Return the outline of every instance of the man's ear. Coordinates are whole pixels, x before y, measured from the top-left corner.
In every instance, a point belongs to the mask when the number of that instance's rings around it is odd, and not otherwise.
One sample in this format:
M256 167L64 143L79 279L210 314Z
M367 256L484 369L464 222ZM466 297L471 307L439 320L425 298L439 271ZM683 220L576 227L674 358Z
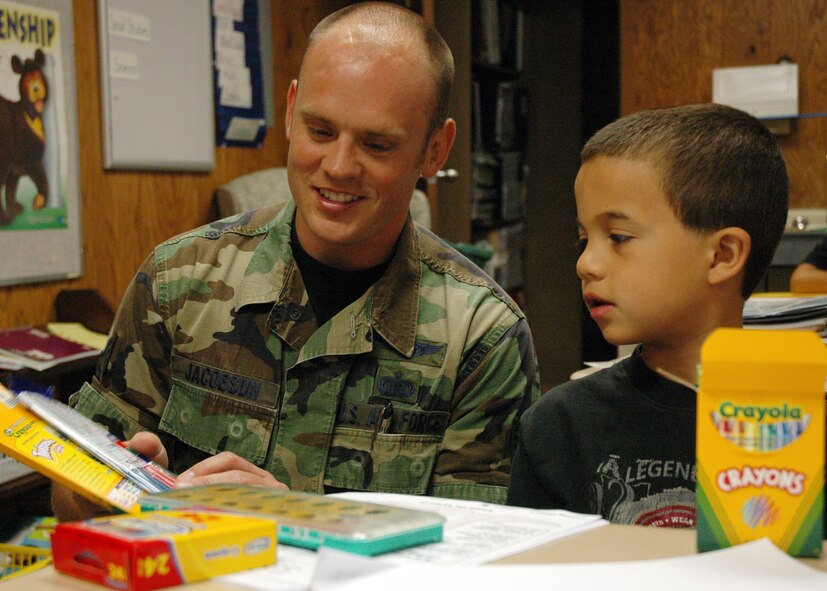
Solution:
M444 165L447 160L456 136L456 124L453 119L448 118L442 127L438 130L429 138L421 174L425 178L429 178L435 175Z
M741 274L745 266L751 250L751 236L744 229L737 227L726 227L716 232L711 236L713 255L709 270L709 281L711 285L717 285L729 280Z
M291 136L293 113L297 90L297 80L294 79L289 86L287 94L287 103L285 113L285 135L288 142L290 141Z

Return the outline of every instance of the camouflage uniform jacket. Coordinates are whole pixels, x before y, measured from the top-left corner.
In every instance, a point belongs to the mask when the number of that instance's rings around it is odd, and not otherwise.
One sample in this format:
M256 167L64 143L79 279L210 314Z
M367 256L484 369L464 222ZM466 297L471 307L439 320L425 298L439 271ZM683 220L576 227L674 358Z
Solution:
M533 342L524 315L498 286L430 232L407 221L395 255L382 278L361 297L319 328L290 248L290 231L295 209L293 200L203 226L159 245L143 265L125 294L94 378L72 397L77 408L125 439L141 429L158 432L167 447L172 470L180 471L221 450L231 451L264 468L293 489L320 492L342 489L418 494L504 502L518 417L540 394Z

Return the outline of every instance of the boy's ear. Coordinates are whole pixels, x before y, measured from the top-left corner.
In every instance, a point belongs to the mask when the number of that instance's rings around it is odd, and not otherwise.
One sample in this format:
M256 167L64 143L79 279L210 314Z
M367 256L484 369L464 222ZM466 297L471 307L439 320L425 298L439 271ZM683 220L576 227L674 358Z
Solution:
M713 251L713 255L709 271L709 281L711 285L717 285L736 277L743 271L751 249L751 236L744 229L737 227L726 227L714 233L711 238Z

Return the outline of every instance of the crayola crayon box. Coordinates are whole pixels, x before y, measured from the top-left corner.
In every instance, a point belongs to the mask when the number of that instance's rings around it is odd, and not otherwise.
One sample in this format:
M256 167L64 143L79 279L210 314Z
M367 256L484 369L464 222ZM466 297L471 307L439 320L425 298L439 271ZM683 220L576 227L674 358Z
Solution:
M274 563L276 558L276 522L272 519L226 513L190 511L158 511L132 515L121 515L95 518L81 522L62 523L57 525L51 539L54 566L58 571L124 591L145 591L192 582Z
M821 555L823 533L825 441L825 377L827 373L827 348L815 333L807 331L719 329L711 334L702 346L697 422L697 546L699 551L712 550L766 537L791 555L813 557Z

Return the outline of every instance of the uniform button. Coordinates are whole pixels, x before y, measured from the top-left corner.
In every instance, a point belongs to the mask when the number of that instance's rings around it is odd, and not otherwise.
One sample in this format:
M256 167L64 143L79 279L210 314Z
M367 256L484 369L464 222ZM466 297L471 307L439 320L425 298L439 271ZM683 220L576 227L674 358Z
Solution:
M280 415L280 419L281 421L285 421L288 417L288 413L286 412L282 412Z
M233 421L228 427L228 433L230 437L237 439L242 436L244 431L244 427L241 422L237 421Z
M294 308L290 310L289 314L289 318L294 321L296 321L300 320L302 315L300 310Z
M368 331L365 336L366 341L368 342L372 342L372 332L370 331Z
M424 463L420 460L415 460L411 462L409 469L411 473L414 477L421 477L425 471L425 467Z
M180 410L179 417L181 423L185 424L189 422L191 416L189 410Z

